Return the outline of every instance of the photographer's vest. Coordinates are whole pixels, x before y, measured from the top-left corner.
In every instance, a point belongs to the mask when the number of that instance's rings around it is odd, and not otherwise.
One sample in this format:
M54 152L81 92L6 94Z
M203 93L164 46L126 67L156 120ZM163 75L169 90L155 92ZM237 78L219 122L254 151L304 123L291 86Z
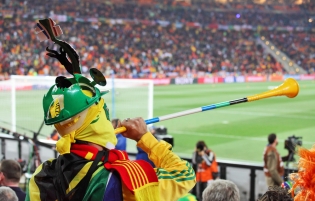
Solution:
M218 173L218 166L214 153L210 150L205 151L205 153L211 158L210 161L211 165L209 167L207 164L204 160L200 163L202 164L197 164L196 181L199 182L207 182L207 181L215 179L214 177L213 179L213 173Z
M264 160L264 170L265 176L271 177L269 176L271 176L269 171L267 167L267 164L268 154L271 150L272 151L276 154L277 158L277 170L280 176L283 176L284 173L284 169L282 160L280 155L277 151L273 146L267 146L264 151L264 156L263 154Z

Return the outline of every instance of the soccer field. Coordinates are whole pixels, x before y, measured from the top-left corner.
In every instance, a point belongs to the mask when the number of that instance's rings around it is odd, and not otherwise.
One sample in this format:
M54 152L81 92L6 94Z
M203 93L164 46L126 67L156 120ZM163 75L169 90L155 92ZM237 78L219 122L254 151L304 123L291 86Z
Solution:
M279 139L279 143L278 148L282 156L288 153L284 148L284 140L289 136L294 135L303 137L303 146L310 148L315 141L314 129L315 111L314 97L315 99L314 81L300 81L300 92L298 96L292 99L284 96L269 98L253 102L244 103L195 114L170 120L156 124L166 126L169 134L173 135L175 141L174 151L190 157L198 140L204 140L207 144L216 154L218 158L225 159L253 161L261 162L263 150L267 143L267 137L269 133L275 132ZM242 83L202 85L181 85L163 86L155 87L154 106L154 115L158 116L211 104L240 98L266 91L282 83L278 82L267 82L265 83Z
M164 125L167 129L169 134L174 137L174 151L182 156L190 157L198 140L204 140L207 144L216 154L219 159L226 159L242 161L262 162L262 152L267 143L267 135L272 132L276 133L279 139L279 143L278 148L281 155L286 155L288 151L284 149L284 141L288 136L294 135L303 137L303 146L307 148L311 147L315 141L314 129L315 111L314 97L315 99L314 81L299 81L300 87L300 92L298 96L292 99L282 96L269 98L257 101L239 104L177 118L165 121L155 124L155 126ZM183 85L154 86L154 116L159 116L182 111L216 103L245 97L267 91L271 88L282 84L279 82L267 82L263 83L237 83L225 84ZM22 91L17 93L17 123L19 132L25 132L19 127L24 127L37 132L41 124L43 115L41 108L42 97L45 91L38 90L36 91ZM145 91L118 90L116 107L133 107L137 109L138 113L128 113L128 117L142 116L146 119L146 108L140 98L145 96ZM10 92L1 92L0 97L2 101L0 108L1 112L0 117L0 126L10 128L11 109L10 106ZM52 126L44 126L41 132L44 135L48 135L52 131ZM128 142L128 150L135 151L135 143ZM136 99L127 101L131 93L138 93ZM103 96L108 103L109 109L112 106L107 95ZM126 115L118 114L121 117L125 119ZM29 131L25 134L30 135Z

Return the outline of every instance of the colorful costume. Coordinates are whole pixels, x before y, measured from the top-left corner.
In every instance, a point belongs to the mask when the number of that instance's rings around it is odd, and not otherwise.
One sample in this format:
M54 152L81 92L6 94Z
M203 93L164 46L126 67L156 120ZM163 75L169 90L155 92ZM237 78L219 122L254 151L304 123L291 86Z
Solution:
M291 189L291 194L296 197L294 197L294 201L296 201L315 200L315 144L311 149L299 148L298 155L299 153L300 158L298 164L298 171L299 172L290 174L290 178L292 181L293 185Z
M105 86L106 81L103 75L96 69L90 69L91 81L80 74L79 59L73 48L68 44L55 38L60 32L60 27L57 32L55 24L51 19L39 20L36 31L40 34L41 38L47 37L61 46L60 50L61 54L56 51L47 49L49 56L56 57L66 68L73 78L67 78L60 76L56 78L56 84L51 87L43 99L45 125L54 125L61 137L56 144L56 148L60 155L57 159L48 160L39 166L33 175L30 181L26 200L36 201L41 200L49 201L80 200L132 201L174 201L187 193L195 184L195 174L190 164L186 161L182 160L171 151L171 146L164 141L158 142L150 132L142 136L137 145L146 152L157 167L153 169L147 162L140 160L130 161L125 152L113 149L117 142L113 127L109 119L108 111L102 95L107 94L95 87L96 83ZM102 150L97 149L93 144L106 148ZM70 59L71 63L65 58L65 51ZM71 71L69 64L74 67Z

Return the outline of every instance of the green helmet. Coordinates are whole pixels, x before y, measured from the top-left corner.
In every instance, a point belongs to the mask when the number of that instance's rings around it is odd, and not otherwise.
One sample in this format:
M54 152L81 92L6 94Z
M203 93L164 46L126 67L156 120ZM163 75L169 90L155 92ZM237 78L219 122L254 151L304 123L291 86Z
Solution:
M57 77L55 82L56 84L51 87L43 99L44 119L46 125L50 125L58 123L68 119L83 111L99 101L102 95L108 93L108 91L102 92L94 86L97 84L104 86L106 85L106 80L103 74L95 68L90 68L90 74L93 80L92 81L81 75L81 69L79 56L73 47L66 42L58 39L57 36L62 34L61 28L55 24L55 22L49 18L47 19L39 20L35 28L35 32L39 37L42 40L48 39L60 46L60 52L52 49L46 48L48 56L58 59L61 64L65 67L68 72L73 75L73 78L68 78L61 76ZM108 121L109 119L109 113L106 104L104 104L104 108ZM66 58L69 57L70 61Z
M50 125L58 123L68 119L74 116L93 105L98 103L102 95L108 93L108 91L102 92L95 86L95 84L106 85L106 81L103 75L96 68L90 69L90 73L94 81L91 81L85 77L80 74L74 74L74 78L67 78L60 76L56 78L56 84L51 87L48 92L44 95L43 99L44 119L46 125ZM104 108L107 117L109 120L108 110L105 103Z

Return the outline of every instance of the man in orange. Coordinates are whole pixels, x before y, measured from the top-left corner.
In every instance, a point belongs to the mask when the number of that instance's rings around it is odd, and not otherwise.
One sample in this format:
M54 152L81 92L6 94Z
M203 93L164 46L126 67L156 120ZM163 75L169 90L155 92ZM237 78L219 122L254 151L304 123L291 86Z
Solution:
M196 186L196 194L197 198L201 200L202 198L202 193L204 190L214 179L218 178L218 167L215 156L214 152L209 149L208 148L204 141L198 141L196 145L196 151L193 153L192 162L194 166L196 174L196 179L197 183Z
M278 144L278 142L276 134L272 133L268 136L268 140L269 144L266 147L263 154L264 162L264 171L266 179L267 185L270 186L279 186L282 184L283 180L284 169L282 159L276 148Z

